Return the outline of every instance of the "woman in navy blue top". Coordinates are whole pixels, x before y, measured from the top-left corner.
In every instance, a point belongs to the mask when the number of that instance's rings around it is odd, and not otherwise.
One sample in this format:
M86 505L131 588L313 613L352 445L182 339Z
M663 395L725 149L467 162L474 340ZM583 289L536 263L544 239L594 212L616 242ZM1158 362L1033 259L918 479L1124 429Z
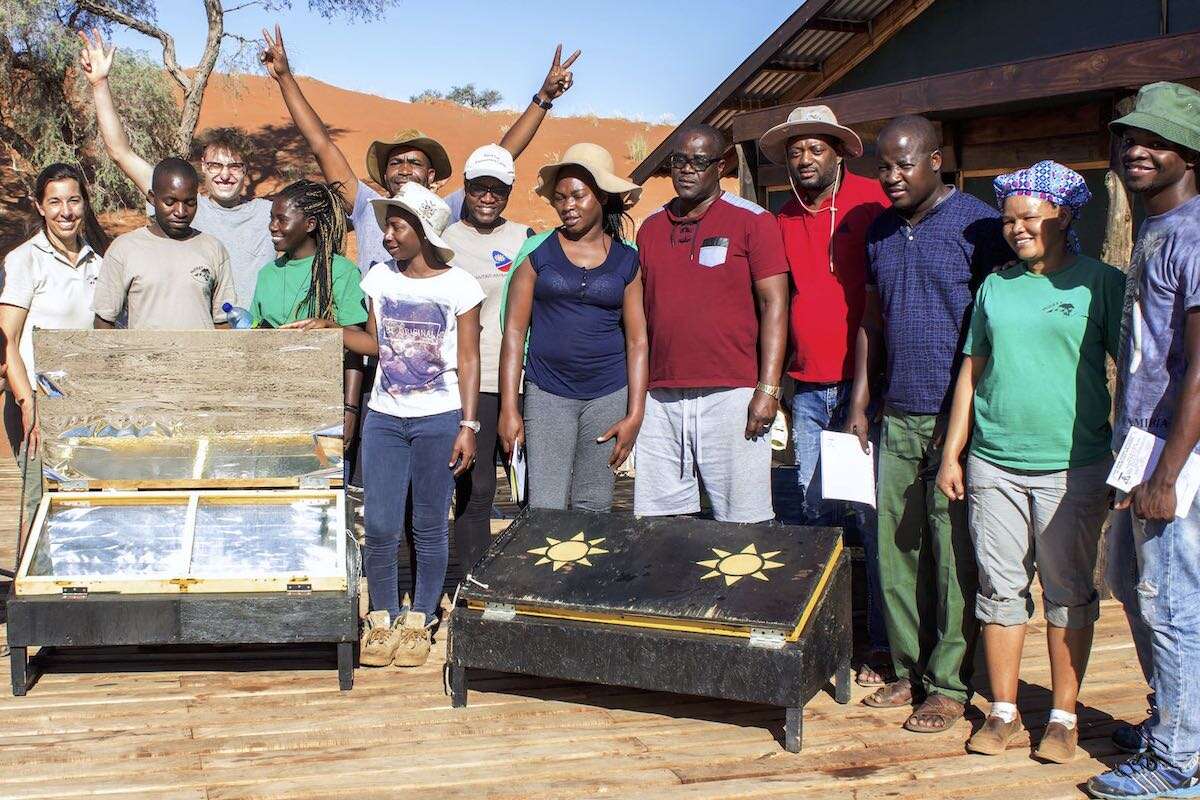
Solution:
M641 189L613 174L611 157L596 145L576 145L568 150L564 161L541 168L538 192L550 201L563 225L547 234L517 266L508 289L500 370L501 410L498 435L509 454L522 445L528 449L529 504L534 507L610 511L615 470L629 455L642 422L648 373L648 348L637 250L621 241L628 210L636 201ZM524 365L524 409L519 408L522 356L528 335L528 347Z

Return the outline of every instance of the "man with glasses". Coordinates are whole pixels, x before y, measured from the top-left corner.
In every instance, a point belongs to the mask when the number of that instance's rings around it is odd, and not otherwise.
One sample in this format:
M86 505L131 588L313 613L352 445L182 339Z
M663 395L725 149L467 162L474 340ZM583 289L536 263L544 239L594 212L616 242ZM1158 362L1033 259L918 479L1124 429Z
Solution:
M720 178L727 164L725 135L710 125L690 125L679 131L669 161L676 197L645 220L637 237L645 284L645 304L650 347L650 389L636 453L635 514L645 516L694 514L701 510L698 480L703 482L716 520L749 523L773 519L770 485L771 451L767 435L779 408L780 380L786 347L789 297L788 264L775 217L754 203L721 190Z
M205 132L198 145L200 175L204 191L197 198L195 216L191 223L192 229L214 236L228 251L236 305L248 309L252 299L259 269L276 257L269 230L271 202L264 198L245 198L248 181L243 138L233 129L216 129ZM134 151L113 102L108 82L115 46L106 47L98 31L93 31L90 38L84 31L79 34L83 47L80 57L81 66L91 86L102 140L109 155L144 195L149 194L154 166Z
M490 144L476 149L467 159L464 170L463 219L446 228L443 237L455 254L454 265L465 270L475 277L486 294L480 312L480 390L476 418L482 427L476 432L477 456L473 469L463 474L457 481L455 519L453 530L455 548L465 572L482 556L491 540L490 519L496 487L495 456L500 405L498 376L501 339L500 312L505 281L520 247L533 232L527 225L505 219L503 215L513 188L515 173L512 155L502 145Z
M364 275L371 265L389 259L370 200L383 196L357 176L343 152L334 142L322 120L304 95L291 71L280 28L276 25L274 35L264 30L264 48L260 58L270 75L277 83L292 119L315 155L325 179L340 186L340 195L356 231L357 261ZM375 140L367 150L366 166L368 176L389 195L394 195L404 183L414 181L432 189L451 175L450 159L441 144L411 128L390 139ZM499 145L516 159L532 140L553 102L572 86L573 78L570 68L580 54L578 50L563 61L559 44L543 84L525 110L504 135ZM457 190L446 198L453 221L462 218L463 194Z

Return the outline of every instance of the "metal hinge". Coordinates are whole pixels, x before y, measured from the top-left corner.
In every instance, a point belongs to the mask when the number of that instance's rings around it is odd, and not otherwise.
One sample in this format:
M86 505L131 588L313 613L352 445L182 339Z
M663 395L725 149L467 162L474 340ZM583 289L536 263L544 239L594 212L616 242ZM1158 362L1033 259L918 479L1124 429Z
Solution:
M751 646L772 649L781 649L785 644L785 638L782 632L773 630L758 628L751 628L749 642Z
M62 597L69 599L86 599L88 595L88 587L84 586L64 586L61 591Z
M290 595L306 595L312 593L312 586L311 582L292 581L286 584L286 592Z
M482 612L482 619L494 621L510 621L514 619L516 615L516 609L514 605L498 603L486 603Z

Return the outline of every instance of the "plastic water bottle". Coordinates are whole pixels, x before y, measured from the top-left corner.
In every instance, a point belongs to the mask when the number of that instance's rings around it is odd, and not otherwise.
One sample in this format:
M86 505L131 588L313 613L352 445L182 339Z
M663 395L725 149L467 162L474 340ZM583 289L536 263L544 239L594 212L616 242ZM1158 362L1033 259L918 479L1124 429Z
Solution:
M252 327L252 317L248 311L240 307L235 306L227 302L222 305L222 309L226 314L231 327L235 329L248 329Z

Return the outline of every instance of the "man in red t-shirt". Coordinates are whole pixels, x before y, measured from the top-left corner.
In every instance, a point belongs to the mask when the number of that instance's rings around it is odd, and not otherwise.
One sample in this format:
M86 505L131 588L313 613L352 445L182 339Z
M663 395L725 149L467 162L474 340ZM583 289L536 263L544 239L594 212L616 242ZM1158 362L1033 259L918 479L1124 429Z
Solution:
M773 519L770 484L771 452L767 435L777 412L786 342L788 292L786 259L775 218L756 204L721 190L719 181L726 164L724 134L709 125L693 125L679 131L669 161L676 198L645 220L636 238L643 272L650 355L650 378L645 417L636 446L635 514L648 516L690 514L700 512L699 481L703 481L716 520L749 523Z
M841 431L849 407L854 374L855 342L865 303L867 230L889 203L878 182L854 175L845 168L844 159L863 155L862 141L852 130L839 124L833 112L823 105L795 108L786 121L764 133L759 147L773 162L786 165L793 195L777 216L795 290L791 300L790 323L791 358L787 370L796 383L792 404L792 433L801 501L800 508L780 509L780 517L789 522L818 526L846 524L845 503L823 500L818 465L822 430ZM851 515L867 552L869 598L868 628L872 653L859 672L859 682L868 685L882 684L888 648L878 576L876 519L872 508L856 505Z

